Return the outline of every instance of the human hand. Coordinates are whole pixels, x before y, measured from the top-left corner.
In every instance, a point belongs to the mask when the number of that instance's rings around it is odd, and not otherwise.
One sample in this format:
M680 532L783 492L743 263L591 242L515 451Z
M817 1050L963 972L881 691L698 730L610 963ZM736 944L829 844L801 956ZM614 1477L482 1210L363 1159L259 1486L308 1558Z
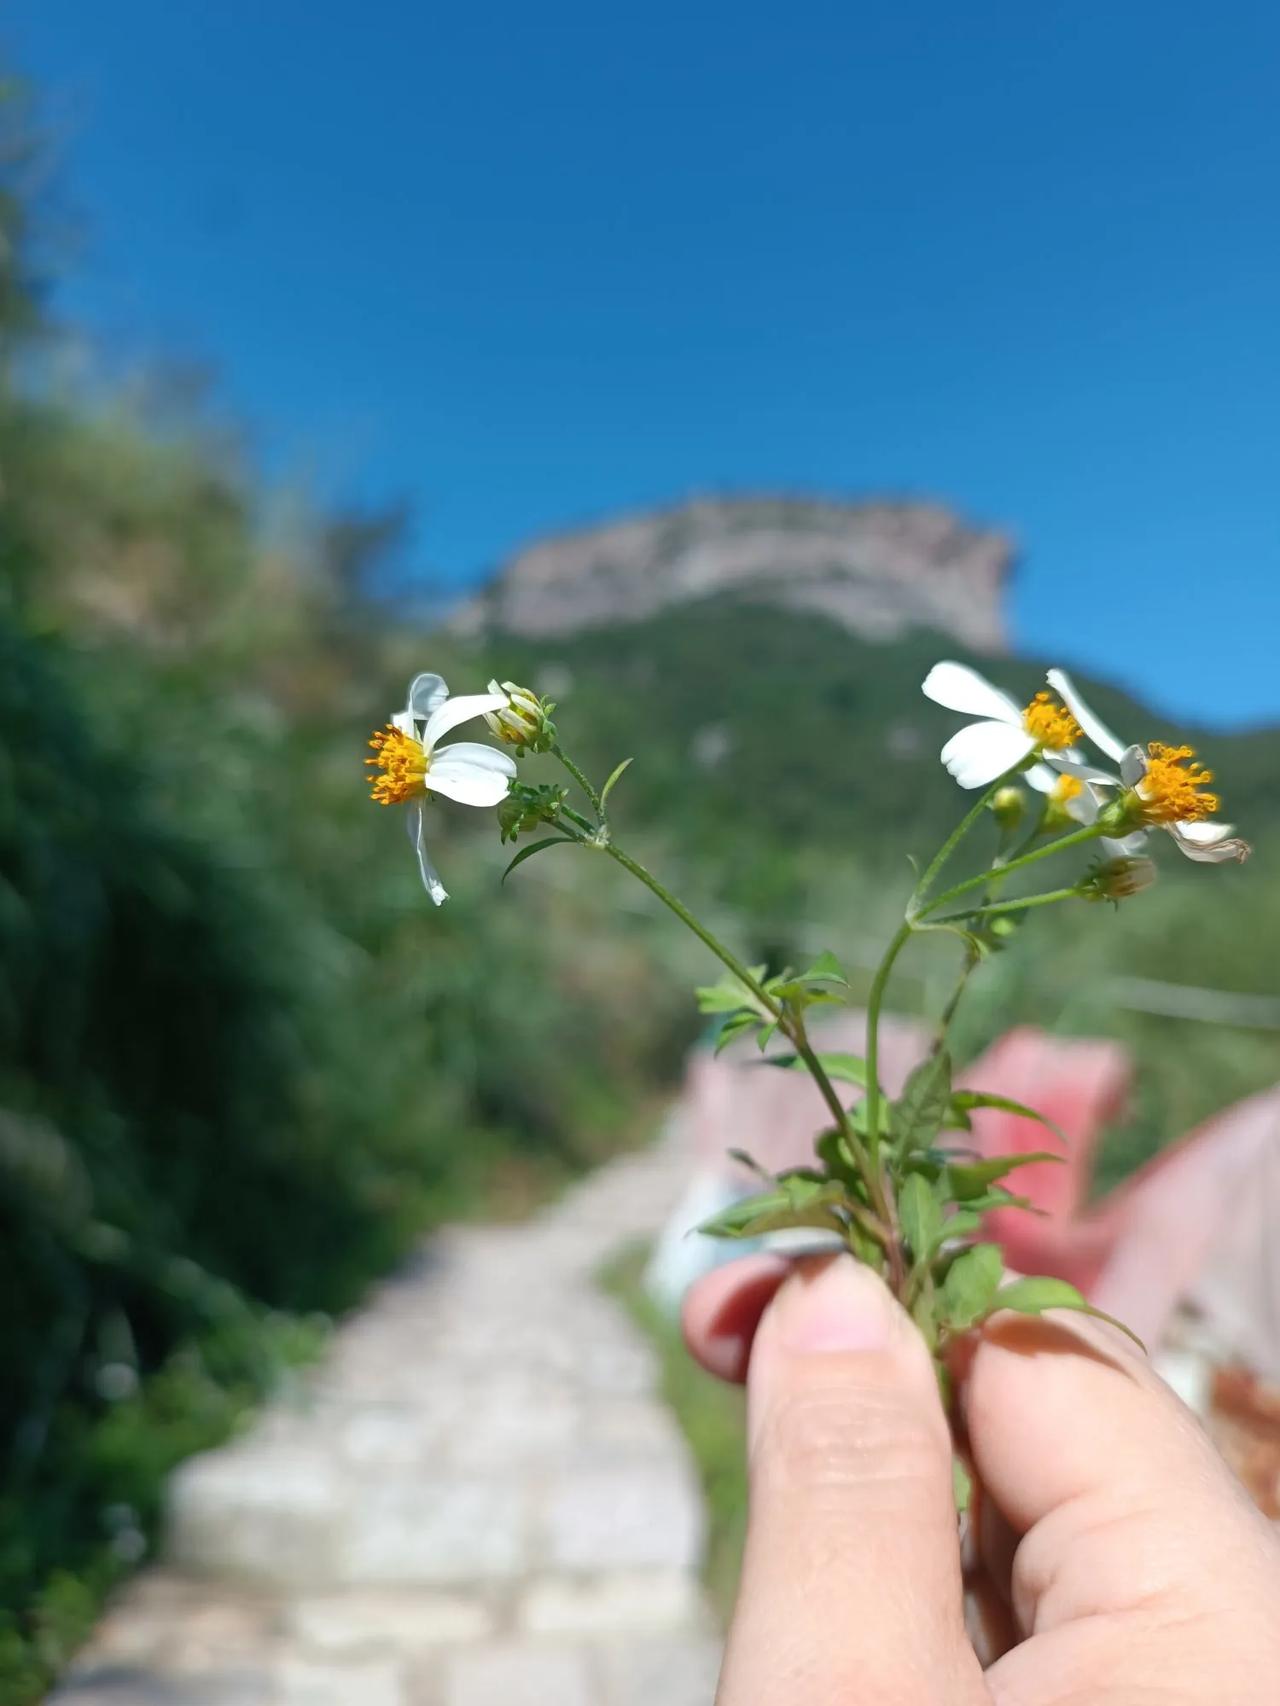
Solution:
M952 1492L951 1443L925 1344L875 1275L846 1257L789 1264L758 1256L719 1269L694 1287L685 1309L689 1348L713 1374L748 1382L749 1527L741 1582L717 1706L1180 1706L1260 1706L1280 1700L1280 1545L1192 1417L1120 1333L1083 1316L997 1317L985 1328L959 1378L960 1403L977 1478L970 1552L963 1575Z

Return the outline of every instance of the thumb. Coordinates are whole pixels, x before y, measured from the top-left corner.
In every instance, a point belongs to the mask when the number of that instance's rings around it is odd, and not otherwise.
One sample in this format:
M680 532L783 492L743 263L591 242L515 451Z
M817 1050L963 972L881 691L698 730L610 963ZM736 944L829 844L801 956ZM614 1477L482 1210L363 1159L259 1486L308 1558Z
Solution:
M781 1287L757 1331L749 1371L750 1513L741 1587L728 1642L718 1706L797 1706L849 1700L885 1701L897 1706L986 1701L978 1664L964 1632L956 1521L951 1490L951 1444L928 1354L913 1326L870 1270L842 1256L800 1265Z

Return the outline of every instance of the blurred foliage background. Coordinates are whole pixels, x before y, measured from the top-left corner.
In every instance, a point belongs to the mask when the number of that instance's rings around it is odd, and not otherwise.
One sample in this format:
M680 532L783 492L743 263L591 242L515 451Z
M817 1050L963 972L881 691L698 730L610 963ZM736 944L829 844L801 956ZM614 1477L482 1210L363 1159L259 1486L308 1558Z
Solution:
M162 383L115 391L60 380L60 331L43 317L39 214L24 186L35 143L20 91L0 108L0 1217L7 1303L0 1321L0 1701L31 1700L81 1634L103 1591L151 1545L167 1468L220 1437L426 1229L446 1216L516 1213L567 1175L648 1130L698 1023L687 990L706 963L615 871L558 848L499 887L504 854L487 814L436 811L432 847L453 899L438 913L426 904L397 814L369 808L362 745L423 666L472 691L496 672L556 694L564 737L597 778L630 752L637 759L614 799L620 832L752 957L779 961L826 944L865 967L907 887L903 852L928 853L958 809L934 754L952 722L917 691L940 642L861 643L823 619L719 601L557 641L426 635L386 569L397 516L320 514L259 482L224 424ZM1015 1018L1124 1037L1145 1069L1138 1101L1106 1152L1109 1178L1275 1072L1274 1031L1162 1018L1117 1002L1122 974L1273 995L1280 936L1280 888L1267 864L1280 813L1272 734L1203 742L1259 855L1246 869L1171 868L1159 889L1115 914L1047 921L986 972L964 1026L973 1051ZM905 961L895 998L908 1011L932 999L953 971L943 947ZM1122 728L1170 735L1118 695L1098 689L1098 707ZM1025 660L995 673L1029 692L1039 671Z

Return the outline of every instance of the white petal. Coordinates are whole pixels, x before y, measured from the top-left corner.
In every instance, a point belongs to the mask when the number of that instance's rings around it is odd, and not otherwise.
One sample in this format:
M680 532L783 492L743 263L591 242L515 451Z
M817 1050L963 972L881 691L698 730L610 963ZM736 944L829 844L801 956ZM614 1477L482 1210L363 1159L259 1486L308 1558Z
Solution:
M1130 857L1141 852L1145 847L1149 838L1149 831L1139 830L1121 838L1101 838L1099 843L1101 851L1107 858Z
M953 661L942 661L931 668L921 688L927 697L949 709L1020 726L1023 712L1010 697L999 690L973 669Z
M448 699L434 709L427 722L423 737L424 746L430 751L446 733L463 722L490 712L505 708L508 702L506 694L502 693L479 695L463 695Z
M407 700L407 709L411 715L424 721L448 699L448 688L443 678L436 673L424 672L414 677L409 686Z
M480 807L495 806L507 795L511 779L516 773L515 763L509 756L491 747L469 742L458 742L440 750L434 756L423 782L427 789L464 804Z
M1026 772L1024 778L1029 785L1041 793L1048 794L1052 793L1056 786L1058 778L1054 771L1042 763L1037 763Z
M1035 741L1021 726L1013 727L1002 721L983 721L968 725L951 738L941 751L941 760L961 787L970 788L984 787L1015 766L1035 749Z
M424 836L424 813L420 801L411 802L407 818L409 837L416 853L422 880L433 903L438 906L449 897L426 850Z
M1230 861L1243 862L1251 851L1250 845L1242 839L1231 835L1232 825L1203 822L1181 822L1169 826L1169 832L1182 853L1193 861L1214 863Z
M1109 757L1118 761L1125 750L1124 745L1097 717L1079 695L1067 673L1055 667L1047 671L1047 680L1066 705L1088 738Z
M1102 803L1099 792L1093 787L1086 785L1081 792L1066 802L1066 810L1073 819L1086 826L1094 823L1098 815Z
M1104 786L1118 787L1121 780L1113 773L1075 759L1070 755L1075 749L1064 751L1047 750L1043 755L1047 764L1057 771L1077 777L1082 780Z
M1147 770L1147 759L1141 748L1135 744L1125 749L1120 760L1121 778L1126 787L1133 787L1142 780Z
M394 714L390 720L392 726L411 739L418 738L414 715L410 708Z

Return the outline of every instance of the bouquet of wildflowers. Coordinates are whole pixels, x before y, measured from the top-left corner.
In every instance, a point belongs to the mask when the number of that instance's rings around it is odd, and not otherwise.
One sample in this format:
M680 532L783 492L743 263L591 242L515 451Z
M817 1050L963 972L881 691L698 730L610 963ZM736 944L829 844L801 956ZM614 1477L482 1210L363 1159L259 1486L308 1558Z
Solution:
M573 845L610 858L643 884L697 936L726 969L721 981L697 991L701 1008L721 1020L719 1045L753 1034L762 1049L776 1037L786 1046L764 1058L773 1068L808 1072L830 1113L810 1165L762 1178L762 1188L702 1226L713 1237L745 1239L788 1228L820 1228L881 1274L913 1318L932 1352L946 1399L948 1344L1001 1308L1034 1315L1055 1307L1096 1313L1075 1286L1047 1276L1005 1276L998 1246L977 1239L984 1215L993 1208L1030 1206L1016 1193L1016 1169L1053 1152L977 1159L963 1144L974 1108L996 1106L1051 1125L1033 1109L997 1095L954 1088L947 1034L971 974L1040 907L1127 900L1156 879L1148 844L1157 829L1187 858L1208 864L1246 859L1250 848L1214 816L1220 805L1190 747L1125 743L1101 722L1060 669L1024 708L964 664L940 661L922 683L926 696L968 720L942 748L941 763L973 801L916 881L870 985L864 1055L822 1052L810 1041L811 1010L846 1000L850 984L836 952L825 951L803 970L747 965L617 841L610 800L630 761L624 759L599 787L574 763L552 719L554 705L514 682L490 682L487 693L452 698L440 676L423 673L410 684L407 705L371 740L374 800L403 807L424 884L436 905L448 898L424 841L430 795L496 811L503 841L526 837L506 873L555 845ZM879 1022L887 981L903 946L925 932L957 939L965 950L957 985L939 1016L932 1048L892 1101L882 1091L877 1071ZM524 783L517 760L528 753L550 754L566 772L564 784ZM1092 858L1071 880L1037 888L1044 862L1088 850ZM975 874L948 882L948 867L963 843L982 836L986 864ZM483 717L498 744L444 740L458 725ZM967 1501L967 1480L957 1467L957 1500Z

